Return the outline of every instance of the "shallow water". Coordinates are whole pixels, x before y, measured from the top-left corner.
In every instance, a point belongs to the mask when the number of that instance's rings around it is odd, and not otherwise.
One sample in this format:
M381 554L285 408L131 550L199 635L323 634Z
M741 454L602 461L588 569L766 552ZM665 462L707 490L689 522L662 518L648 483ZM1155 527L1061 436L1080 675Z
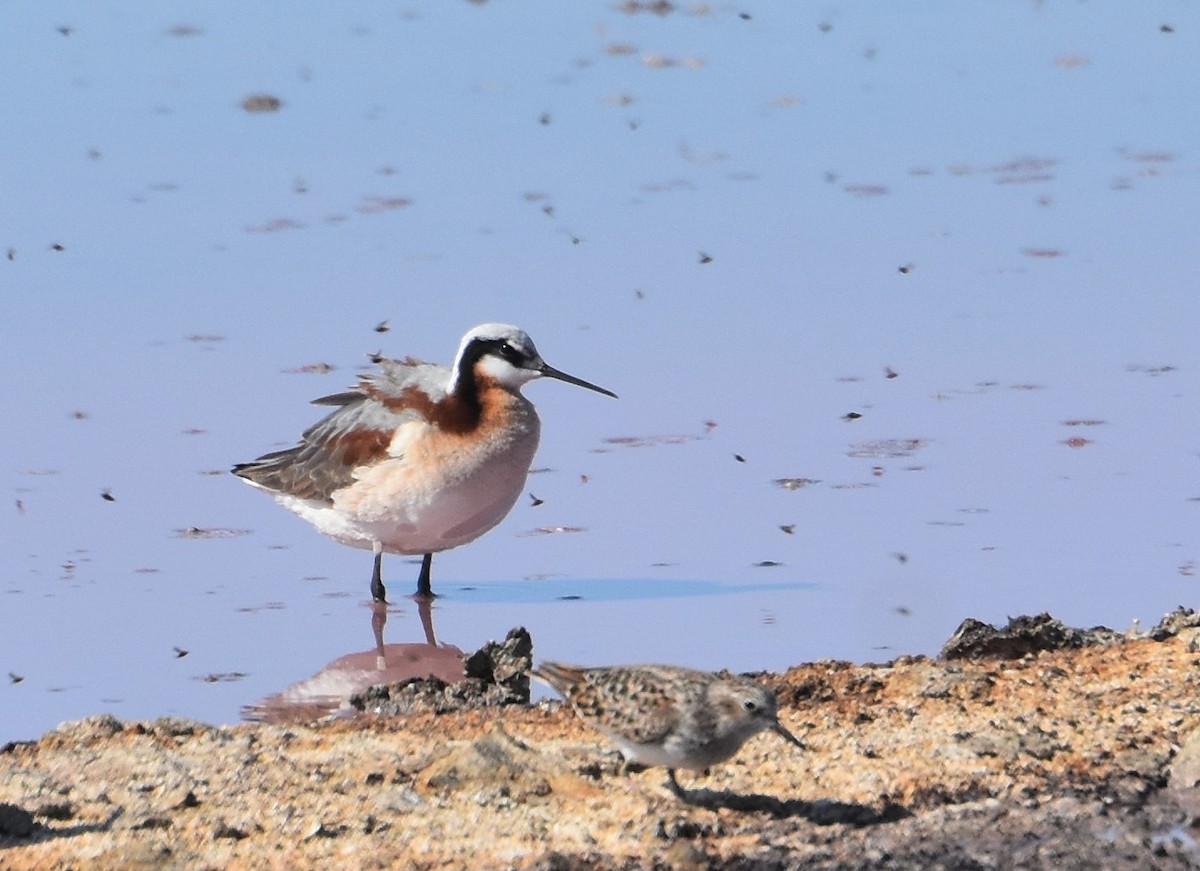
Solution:
M315 6L286 15L240 4L27 4L0 13L11 39L0 65L12 97L0 149L0 341L9 424L0 431L7 502L0 523L0 741L32 737L64 720L106 710L124 718L176 714L223 722L348 653L373 650L367 589L371 555L337 546L226 473L229 466L290 442L322 412L306 402L347 386L373 351L447 362L466 328L493 319L525 326L550 364L619 392L618 402L557 383L530 385L545 427L529 494L497 530L434 561L436 637L467 651L525 624L540 656L591 663L656 660L751 671L826 657L871 660L935 651L961 620L1048 610L1069 623L1126 626L1196 600L1198 482L1195 252L1200 14L1191 4L863 5L680 5L661 15L633 2ZM388 643L420 643L426 634L407 593L418 567L391 557Z

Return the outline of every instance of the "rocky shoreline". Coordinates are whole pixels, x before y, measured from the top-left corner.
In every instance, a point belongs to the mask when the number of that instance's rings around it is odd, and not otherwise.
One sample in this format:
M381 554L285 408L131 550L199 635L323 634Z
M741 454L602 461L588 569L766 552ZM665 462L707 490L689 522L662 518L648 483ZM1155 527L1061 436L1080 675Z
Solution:
M807 745L803 753L768 734L751 740L738 756L703 777L680 773L687 802L666 790L663 770L628 773L615 752L560 703L523 704L520 680L505 657L528 655L518 635L473 657L471 683L412 682L366 695L359 718L310 725L214 727L177 718L127 724L103 715L67 724L35 741L0 747L0 866L7 868L214 868L821 869L1190 868L1200 865L1200 615L1179 608L1146 634L1072 629L1044 615L1013 620L1000 630L967 620L937 659L907 656L878 666L822 661L759 677L778 693L782 721Z

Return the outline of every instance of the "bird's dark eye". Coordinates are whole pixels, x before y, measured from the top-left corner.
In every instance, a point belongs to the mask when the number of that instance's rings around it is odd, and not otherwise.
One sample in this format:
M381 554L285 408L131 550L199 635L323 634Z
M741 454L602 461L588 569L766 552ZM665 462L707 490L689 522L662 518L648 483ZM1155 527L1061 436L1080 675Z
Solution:
M524 358L524 354L507 341L500 344L497 352L500 357L513 364L519 364Z
M748 712L752 712L757 709L757 705L754 700L750 699L745 699L742 703L743 709Z

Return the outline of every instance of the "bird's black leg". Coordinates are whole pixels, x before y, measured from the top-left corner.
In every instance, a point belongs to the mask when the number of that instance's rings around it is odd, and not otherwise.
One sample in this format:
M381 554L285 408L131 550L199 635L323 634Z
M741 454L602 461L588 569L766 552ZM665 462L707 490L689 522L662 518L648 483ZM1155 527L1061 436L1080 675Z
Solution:
M377 669L381 671L386 668L386 650L384 642L384 630L387 619L387 602L376 601L371 604L372 612L371 622L375 643L377 662Z
M381 576L382 548L375 550L374 561L374 565L370 587L373 600L380 602L386 602L386 591Z
M427 644L433 647L437 647L437 643L434 631L432 615L432 598L426 598L418 596L414 596L414 600L416 604L419 618L423 628Z
M417 587L416 598L423 599L430 599L434 598L431 589L430 573L431 574L432 553L427 553L423 556L421 568L417 583Z

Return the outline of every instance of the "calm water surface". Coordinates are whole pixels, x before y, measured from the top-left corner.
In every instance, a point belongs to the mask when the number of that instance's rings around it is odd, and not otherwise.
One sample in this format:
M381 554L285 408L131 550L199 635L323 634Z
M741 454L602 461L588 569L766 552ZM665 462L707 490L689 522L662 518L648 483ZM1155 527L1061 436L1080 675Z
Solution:
M549 381L527 387L545 426L529 494L492 534L434 561L436 639L469 650L525 624L540 656L591 663L656 660L750 671L829 657L866 661L935 651L961 620L1048 611L1073 624L1151 624L1175 604L1195 605L1200 493L1196 277L1200 12L1192 3L862 4L679 4L659 15L636 3L365 3L352 6L65 2L6 5L0 68L9 95L0 146L0 356L5 373L0 558L0 741L34 737L62 721L105 711L130 718L173 714L234 723L244 707L375 645L367 589L371 555L338 546L226 473L231 465L289 443L321 413L307 401L345 388L374 351L447 362L467 327L496 319L526 327L550 364L617 391L619 402ZM427 631L411 601L397 597L386 626L387 643L421 644ZM394 594L413 585L418 566L393 557L384 566Z

